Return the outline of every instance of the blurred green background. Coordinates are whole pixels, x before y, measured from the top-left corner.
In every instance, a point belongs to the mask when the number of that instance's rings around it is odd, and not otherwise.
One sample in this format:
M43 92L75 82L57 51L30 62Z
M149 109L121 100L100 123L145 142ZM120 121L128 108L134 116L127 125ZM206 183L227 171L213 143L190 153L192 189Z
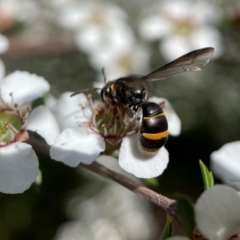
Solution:
M0 194L0 240L16 240L29 239L34 240L49 239L159 239L162 224L165 218L165 213L127 190L118 187L116 183L112 183L80 169L74 169L52 160L47 156L39 154L39 159L43 180L40 186L34 185L24 193L15 195ZM177 137L170 137L166 146L170 154L170 162L168 167L158 179L158 185L148 187L171 198L177 191L191 197L194 201L203 190L203 186L199 166L199 158L209 165L209 155L226 143L239 140L240 132L240 113L239 109L240 97L240 83L239 79L240 71L240 5L238 1L195 1L206 4L206 13L210 8L209 3L217 16L214 21L206 23L217 31L220 40L217 45L220 50L218 56L212 59L203 71L195 73L184 73L170 77L166 80L155 82L156 89L152 95L167 98L173 106L182 122L182 134ZM94 55L77 46L75 37L77 30L63 27L58 21L64 9L79 2L84 5L84 1L25 1L26 4L34 4L36 15L32 16L22 17L27 8L16 1L8 1L16 7L20 9L17 16L16 11L4 19L4 7L7 1L0 1L0 32L9 38L10 44L9 50L0 56L5 64L7 74L17 70L27 71L42 76L50 82L52 95L57 98L63 91L73 91L90 87L94 81L100 77L100 71L89 61ZM114 1L129 17L122 21L131 29L135 37L134 43L144 45L148 50L148 60L145 74L170 61L161 51L161 45L167 39L160 38L149 41L143 38L139 32L139 25L146 17L156 14L155 8L164 1ZM142 228L138 226L146 225L145 234L140 238L132 233L127 234L124 227L123 220L119 221L120 217L128 216L128 220L137 223L130 226L132 230ZM108 190L102 198L109 201L115 197L122 200L109 203L106 208L104 201L99 200L100 193L110 186L117 189L120 196L116 197L116 192ZM93 207L111 212L118 208L123 210L112 216L106 216L105 212L90 212ZM76 228L67 227L60 231L59 227L63 224L76 224ZM109 224L111 230L97 232ZM121 208L122 202L128 202L129 206ZM190 51L201 47L192 48L196 45L190 43ZM107 63L103 66L107 69L113 65ZM86 207L86 202L90 201L94 205ZM193 21L194 13L189 17L188 21ZM206 40L205 47L213 46ZM82 212L85 207L89 210L87 214ZM100 1L100 4L108 4L108 1ZM88 220L88 214L94 216ZM134 211L141 214L134 216ZM144 221L138 221L142 216ZM123 32L122 38L126 37ZM138 70L133 68L133 72ZM112 233L113 228L116 232Z

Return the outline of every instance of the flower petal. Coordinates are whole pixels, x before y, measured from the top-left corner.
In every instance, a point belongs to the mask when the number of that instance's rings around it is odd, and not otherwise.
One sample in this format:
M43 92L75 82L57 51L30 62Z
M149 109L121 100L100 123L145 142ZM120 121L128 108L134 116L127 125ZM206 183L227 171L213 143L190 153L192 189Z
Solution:
M159 49L163 56L167 61L171 61L185 54L190 51L195 49L189 42L188 38L183 37L185 36L179 35L170 35L162 40L162 41L159 45Z
M7 37L1 34L0 35L0 54L1 54L7 51L9 47L9 41Z
M88 121L89 120L92 113L90 110L89 101L85 95L83 94L79 94L73 97L69 97L71 96L72 92L64 92L60 97L57 103L56 108L56 115L59 122L61 128L64 129L69 128L73 128L77 127L83 123ZM84 110L80 107L83 106Z
M38 168L38 159L36 155L31 146L25 143L19 142L5 147L0 148L0 192L9 193L21 193L28 189L34 181L39 173Z
M209 239L220 240L224 240L229 239L232 235L240 233L240 222L239 218L240 214L240 196L237 191L232 188L228 186L220 185L215 185L215 186L206 191L201 195L196 204L195 209L195 216L197 225L200 231L205 237Z
M30 114L28 120L27 129L36 132L44 138L49 145L52 145L57 137L60 133L60 128L59 130L58 124L52 112L45 106L40 106L35 108L34 108L32 112Z
M56 140L54 144L50 150L50 154L51 158L64 163L69 166L74 167L78 166L81 162L85 164L90 164L99 156L100 152L104 151L105 147L105 143L103 138L99 135L83 127L77 128L72 128L64 130L61 134Z
M3 79L1 83L1 92L3 100L8 103L12 103L12 97L8 94L13 93L13 95L14 103L21 104L25 102L31 101L40 97L45 93L49 91L50 87L49 83L42 77L27 72L19 71L15 71Z
M236 142L229 143L222 146L219 150L212 153L210 157L211 159L211 168L215 175L220 178L223 182L228 183L229 181L232 182L240 182L240 164L239 160L240 152L240 141L236 141Z
M138 143L139 141L137 133L128 137L125 137L122 142L119 155L119 165L126 171L140 178L152 178L160 175L164 171L167 166L169 159L167 150L163 146L155 155L151 156L147 156L142 154L138 148Z
M181 122L180 118L179 118L171 105L168 100L164 98L152 97L148 99L150 100L149 101L155 102L155 103L159 104L163 102L164 102L164 106L163 109L167 119L168 123L168 128L169 134L173 136L177 136L180 134L181 130Z
M149 40L157 40L169 34L174 26L167 18L162 17L158 15L153 15L151 16L146 18L140 23L139 30L140 34L144 39Z

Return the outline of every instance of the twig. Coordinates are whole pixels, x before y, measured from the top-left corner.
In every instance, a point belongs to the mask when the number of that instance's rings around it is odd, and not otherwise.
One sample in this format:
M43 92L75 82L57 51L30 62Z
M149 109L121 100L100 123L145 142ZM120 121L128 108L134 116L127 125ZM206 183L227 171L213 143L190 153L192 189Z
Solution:
M171 214L173 216L176 212L176 204L175 200L170 199L164 196L153 191L148 188L129 178L123 175L113 171L102 165L97 162L95 162L90 165L81 165L84 167L100 175L110 179L118 183L123 186L139 195L140 195L157 205L161 207Z
M88 165L84 165L82 164L83 167L88 169L102 176L110 179L125 187L131 191L147 199L158 206L159 206L165 210L171 215L172 215L178 224L179 226L179 222L176 216L177 205L175 200L166 197L142 185L128 177L113 171L106 167L96 162L91 163L93 164ZM29 145L30 143L36 151L49 155L49 151L50 147L45 143L41 141L31 137L28 141Z
M10 58L19 58L40 55L58 54L72 51L76 51L76 47L74 43L73 39L69 38L54 39L38 42L31 41L27 41L22 39L14 38L10 39L10 45L9 50L5 53L1 55L1 58L5 59Z

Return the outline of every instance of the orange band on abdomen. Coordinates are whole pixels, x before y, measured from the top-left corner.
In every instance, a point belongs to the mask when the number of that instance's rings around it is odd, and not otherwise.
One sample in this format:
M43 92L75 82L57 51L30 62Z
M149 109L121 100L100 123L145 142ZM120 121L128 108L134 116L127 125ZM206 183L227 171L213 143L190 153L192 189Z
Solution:
M168 135L168 130L166 130L166 131L158 133L145 133L141 134L144 135L142 136L150 140L159 140L163 138L166 138Z

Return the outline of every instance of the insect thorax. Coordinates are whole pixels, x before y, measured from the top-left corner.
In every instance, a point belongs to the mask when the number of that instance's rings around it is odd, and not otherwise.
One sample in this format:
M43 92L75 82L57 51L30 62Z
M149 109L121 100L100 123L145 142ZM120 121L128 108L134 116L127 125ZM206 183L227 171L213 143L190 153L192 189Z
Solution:
M101 92L102 99L105 103L107 101L106 100L110 98L113 102L114 103L119 103L124 105L136 112L143 102L147 100L148 98L148 93L146 87L142 84L135 84L137 83L137 79L130 77L123 77L125 78L120 78L115 81L110 82L105 85Z

